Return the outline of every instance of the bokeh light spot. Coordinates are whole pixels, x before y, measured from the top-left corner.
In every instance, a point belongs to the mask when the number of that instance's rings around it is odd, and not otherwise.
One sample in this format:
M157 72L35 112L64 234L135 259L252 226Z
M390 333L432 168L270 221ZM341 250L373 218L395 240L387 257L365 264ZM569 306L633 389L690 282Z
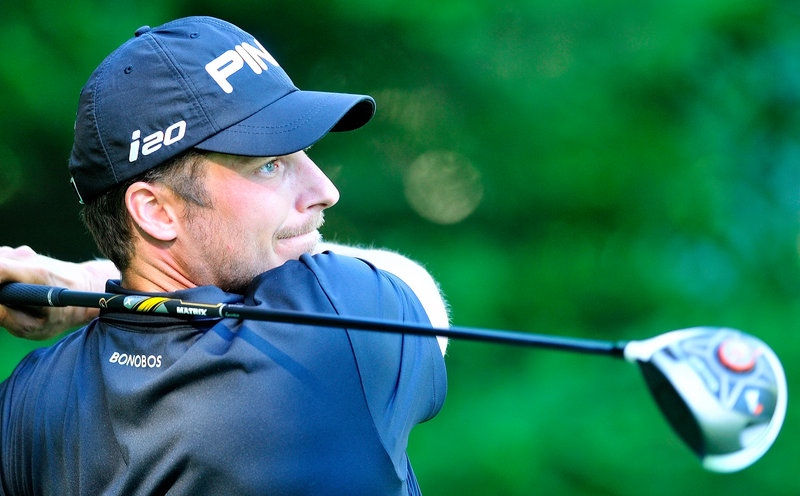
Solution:
M409 205L422 217L437 224L454 224L463 220L475 211L483 197L483 186L479 171L466 157L448 150L436 150L424 153L412 162L404 174L405 195Z

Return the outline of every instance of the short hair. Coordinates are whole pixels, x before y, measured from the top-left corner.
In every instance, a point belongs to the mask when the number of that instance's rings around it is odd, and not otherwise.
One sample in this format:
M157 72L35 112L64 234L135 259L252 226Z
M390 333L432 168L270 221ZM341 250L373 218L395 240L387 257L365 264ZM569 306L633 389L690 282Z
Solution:
M206 189L204 180L205 168L205 157L202 151L190 149L161 165L118 185L84 206L81 213L81 218L94 239L95 243L102 254L114 263L120 272L124 272L130 265L135 250L134 222L127 209L125 202L126 192L131 185L140 181L152 184L161 184L168 188L186 203L185 215L190 218L194 210L191 206L211 207L211 201Z

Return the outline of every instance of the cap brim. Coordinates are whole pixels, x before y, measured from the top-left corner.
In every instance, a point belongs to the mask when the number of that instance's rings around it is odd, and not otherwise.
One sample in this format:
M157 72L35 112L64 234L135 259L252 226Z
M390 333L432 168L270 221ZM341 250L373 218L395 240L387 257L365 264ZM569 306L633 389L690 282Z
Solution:
M197 149L229 154L251 156L279 156L293 153L311 146L331 131L347 131L356 129L367 123L375 113L375 101L370 97L365 95L304 91L296 90L270 104L246 119L195 145Z

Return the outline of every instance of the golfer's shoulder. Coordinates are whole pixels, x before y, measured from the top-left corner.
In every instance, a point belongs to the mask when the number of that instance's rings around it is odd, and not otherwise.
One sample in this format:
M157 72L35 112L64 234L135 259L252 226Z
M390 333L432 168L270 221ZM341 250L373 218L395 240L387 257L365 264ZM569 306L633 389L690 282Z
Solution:
M300 264L318 281L321 286L328 288L350 289L359 291L370 290L377 290L383 286L396 286L400 292L409 290L404 278L369 259L361 257L355 257L351 254L346 255L327 251L323 253L312 255L304 255L300 260Z
M409 286L412 290L425 284L435 285L434 280L421 265L402 255L391 251L380 249L348 247L333 245L334 248L312 256L307 255L300 259L307 266L316 273L324 274L329 277L346 279L350 282L355 282L361 280L366 283L372 283L377 277L394 281L398 279L405 285Z
M445 327L449 325L449 314L446 302L435 279L421 264L405 256L390 250L333 245L326 245L327 252L306 259L331 274L341 274L350 273L349 277L362 278L375 278L376 273L403 292L411 292L422 304L431 323L435 326ZM340 275L332 277L346 277Z

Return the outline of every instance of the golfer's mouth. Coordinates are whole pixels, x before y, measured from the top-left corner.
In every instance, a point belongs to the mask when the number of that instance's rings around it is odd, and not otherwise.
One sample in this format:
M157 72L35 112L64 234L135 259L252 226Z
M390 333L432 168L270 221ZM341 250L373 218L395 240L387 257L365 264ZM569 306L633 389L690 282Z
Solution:
M305 230L282 233L276 236L276 243L281 246L282 251L289 252L298 257L301 253L311 253L315 248L321 239L321 235L317 229Z
M282 249L295 253L299 256L299 254L312 252L321 240L321 235L318 229L324 224L324 216L321 214L312 218L303 224L299 226L278 231L275 236L277 244L281 245Z
M311 230L302 232L295 232L278 234L276 237L279 241L290 241L301 240L309 238L319 239L320 235L319 231L316 228Z

